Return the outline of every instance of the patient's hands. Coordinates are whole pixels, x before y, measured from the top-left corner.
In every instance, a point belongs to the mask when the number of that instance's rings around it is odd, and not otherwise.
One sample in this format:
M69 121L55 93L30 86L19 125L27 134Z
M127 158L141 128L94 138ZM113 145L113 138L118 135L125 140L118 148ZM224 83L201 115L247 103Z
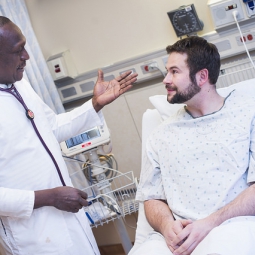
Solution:
M206 219L203 219L188 223L187 220L179 220L179 226L180 224L184 227L182 229L178 228L178 232L174 238L169 242L167 240L167 243L170 249L173 253L175 255L190 255L197 246L208 234L215 226L214 226L213 222L210 221L209 218L204 218Z
M220 222L215 219L218 217L211 215L204 219L194 221L187 219L179 220L175 220L172 213L165 200L146 200L144 204L145 213L148 221L155 231L160 232L164 237L167 245L171 251L175 255L190 255L197 246L213 228L217 226Z
M165 238L166 242L168 246L172 253L173 252L179 248L182 243L182 241L179 239L178 234L182 233L183 229L188 225L192 223L192 221L190 220L176 220L174 221L170 221L166 222L166 223L163 230L162 229L162 233ZM180 241L177 242L177 240L180 240Z

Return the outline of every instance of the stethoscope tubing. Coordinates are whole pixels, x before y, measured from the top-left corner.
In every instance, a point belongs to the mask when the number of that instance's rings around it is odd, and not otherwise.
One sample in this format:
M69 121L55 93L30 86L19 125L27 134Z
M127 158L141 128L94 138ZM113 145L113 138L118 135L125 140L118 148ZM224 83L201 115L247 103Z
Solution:
M9 88L5 88L7 89L0 88L0 91L3 91L8 93L14 96L21 104L24 108L26 112L26 117L30 120L33 127L40 141L45 149L52 160L55 166L59 176L61 182L63 186L67 186L66 185L59 167L53 155L44 141L38 130L36 125L34 121L34 116L33 112L29 109L28 108L24 101L22 97L14 85L12 84L13 85Z

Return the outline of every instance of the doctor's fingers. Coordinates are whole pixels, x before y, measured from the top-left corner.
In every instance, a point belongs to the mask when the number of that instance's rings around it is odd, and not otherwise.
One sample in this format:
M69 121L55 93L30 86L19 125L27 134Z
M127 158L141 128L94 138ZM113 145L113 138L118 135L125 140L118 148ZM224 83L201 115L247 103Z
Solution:
M55 200L54 198L55 204L62 206L67 205L69 205L75 207L80 205L83 206L84 206L85 203L86 205L87 193L78 189L72 187L64 186L65 187L60 187L54 188Z
M131 74L131 72L127 72L124 74L129 74L127 75L122 76L124 75L122 75L116 78L115 79L115 80L120 83L119 84L121 88L122 89L126 87L127 86L131 85L135 82L136 82L138 74L137 73Z
M118 81L117 82L121 83L121 81L125 80L127 78L128 81L132 75L133 75L131 70L129 71L127 71L123 73L119 76L114 79Z
M79 198L79 204L82 206L80 207L87 206L88 206L88 201L82 197Z
M88 205L88 201L87 200L88 196L87 193L81 190L78 190L77 188L78 196L77 201L81 207L86 206Z
M88 197L87 193L81 190L79 190L79 192L80 196L84 199L87 199Z

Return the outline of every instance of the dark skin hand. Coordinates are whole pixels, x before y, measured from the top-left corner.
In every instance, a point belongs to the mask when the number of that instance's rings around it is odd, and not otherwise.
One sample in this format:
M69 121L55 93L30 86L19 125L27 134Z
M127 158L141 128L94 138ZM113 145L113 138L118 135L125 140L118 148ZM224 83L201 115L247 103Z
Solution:
M95 110L97 112L103 108L106 105L110 103L116 99L131 88L133 84L137 79L138 74L132 74L132 71L128 71L122 74L118 77L110 81L104 81L104 75L102 70L98 70L98 77L93 93L94 95L92 99L92 103Z
M64 186L62 187L55 187L57 188L43 190L35 191L35 196L34 209L36 209L45 206L53 206L58 209L64 211L76 213L77 212L84 206L88 206L87 198L87 194L84 192L75 188L71 187Z

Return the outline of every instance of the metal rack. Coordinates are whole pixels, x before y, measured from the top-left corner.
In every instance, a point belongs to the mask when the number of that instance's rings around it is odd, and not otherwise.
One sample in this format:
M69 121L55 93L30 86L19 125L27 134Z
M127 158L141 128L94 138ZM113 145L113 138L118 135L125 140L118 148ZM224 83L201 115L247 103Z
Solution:
M89 196L88 198L89 204L84 210L90 222L91 227L97 227L114 220L125 216L134 212L138 211L138 203L135 199L137 184L135 180L132 172L122 173L118 172L117 176L103 181L83 189ZM109 191L101 194L101 190L105 190L105 187L107 187Z
M88 206L84 207L83 208L90 222L91 228L101 226L106 223L112 221L115 228L119 235L123 247L126 254L132 249L132 243L126 229L124 222L125 220L125 216L134 212L138 211L138 203L135 198L137 187L137 182L133 175L132 171L125 173L120 172L115 169L107 167L109 164L102 164L96 152L91 150L88 156L89 160L87 161L82 154L81 156L76 158L65 157L68 166L69 174L74 186L75 187L86 192L88 196L87 201L89 202ZM115 174L107 174L107 172L111 172Z

